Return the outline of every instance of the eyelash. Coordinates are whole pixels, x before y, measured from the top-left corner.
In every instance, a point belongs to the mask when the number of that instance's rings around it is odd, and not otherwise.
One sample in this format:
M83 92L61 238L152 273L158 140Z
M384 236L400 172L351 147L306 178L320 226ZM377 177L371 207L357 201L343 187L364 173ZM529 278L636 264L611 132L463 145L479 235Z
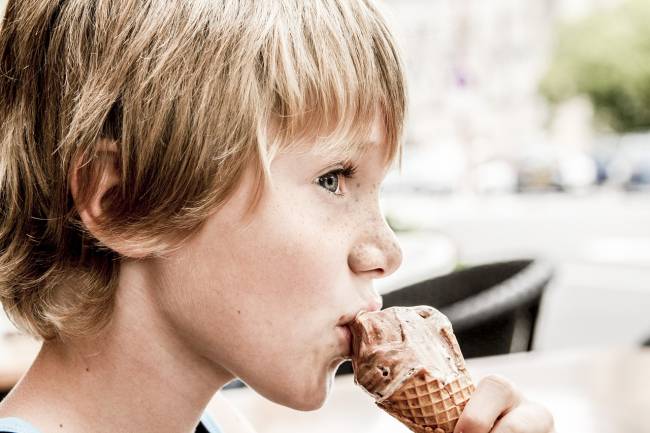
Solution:
M339 179L341 175L346 179L353 179L357 171L357 166L353 164L348 162L349 163L343 163L342 167L331 171L326 173L321 176L319 176L318 180L330 175L335 175ZM338 194L327 189L323 188L327 192L339 198L343 197L346 194L342 193Z

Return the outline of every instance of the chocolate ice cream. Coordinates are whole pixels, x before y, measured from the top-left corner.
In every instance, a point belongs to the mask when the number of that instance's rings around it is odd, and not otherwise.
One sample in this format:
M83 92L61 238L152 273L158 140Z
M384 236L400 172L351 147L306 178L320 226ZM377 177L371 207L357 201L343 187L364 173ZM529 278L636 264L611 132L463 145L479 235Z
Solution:
M393 307L382 311L360 313L350 326L353 336L353 355L352 362L356 382L375 398L378 405L417 433L451 433L474 387L465 366L464 360L448 319L440 312L429 306Z

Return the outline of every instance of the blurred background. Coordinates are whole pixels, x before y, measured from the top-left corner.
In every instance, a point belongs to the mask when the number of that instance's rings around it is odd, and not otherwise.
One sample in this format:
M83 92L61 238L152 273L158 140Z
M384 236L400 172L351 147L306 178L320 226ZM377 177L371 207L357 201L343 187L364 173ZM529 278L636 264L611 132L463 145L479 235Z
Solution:
M402 168L389 173L384 185L382 199L386 218L402 240L405 256L403 268L388 279L377 284L384 294L415 282L477 264L519 259L545 259L554 266L554 279L545 289L533 346L538 349L641 343L650 336L650 244L650 28L650 2L641 0L495 0L387 0L386 5L406 61L410 96L408 129ZM0 313L0 331L11 327Z
M399 236L405 254L402 269L376 284L388 305L430 303L451 316L467 357L526 351L547 352L643 347L650 339L650 85L650 0L385 0L406 62L410 97L408 127L402 168L390 172L383 186L382 204L387 220ZM0 340L11 341L15 349L20 338L0 312ZM574 431L611 431L572 425L568 415L562 426ZM0 354L0 367L20 356L6 351ZM493 341L495 350L486 349L480 342ZM576 399L570 410L583 408ZM256 427L271 425L266 417ZM556 409L567 402L555 399Z
M391 172L384 185L383 202L386 218L402 238L405 251L404 268L379 286L388 291L423 279L433 272L445 273L477 264L522 259L541 259L552 264L554 278L544 289L532 346L536 349L549 349L642 344L650 335L650 157L650 3L646 0L511 0L402 0L387 2L397 27L408 70L411 100L409 125L402 170Z

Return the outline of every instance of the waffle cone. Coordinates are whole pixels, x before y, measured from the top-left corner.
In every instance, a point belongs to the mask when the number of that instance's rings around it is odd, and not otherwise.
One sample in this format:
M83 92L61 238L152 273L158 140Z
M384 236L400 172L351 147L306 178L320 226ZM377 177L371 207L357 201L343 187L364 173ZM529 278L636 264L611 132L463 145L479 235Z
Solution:
M353 352L352 363L355 375L355 381L374 397L377 405L416 433L452 433L461 414L475 388L466 367L463 357L449 321L443 314L429 306L395 307L377 312L359 313L350 326L353 337Z
M463 409L475 388L468 375L462 374L446 384L439 379L432 376L426 370L422 369L405 382L391 397L376 404L381 408L401 422L414 432L419 433L452 433Z

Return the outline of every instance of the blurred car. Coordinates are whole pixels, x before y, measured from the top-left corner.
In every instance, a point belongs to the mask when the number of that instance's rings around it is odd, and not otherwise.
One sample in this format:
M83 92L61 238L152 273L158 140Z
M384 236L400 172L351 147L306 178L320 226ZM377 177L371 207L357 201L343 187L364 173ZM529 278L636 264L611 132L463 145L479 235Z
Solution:
M594 157L584 152L572 150L561 154L558 159L558 163L559 181L564 191L584 191L589 189L598 184L598 166Z
M549 147L527 154L520 158L517 165L518 171L518 180L517 191L522 192L579 192L588 190L598 184L598 163L592 155L575 149L560 149Z
M623 186L626 191L650 192L650 158L642 161L637 161L633 168L630 176Z
M517 164L517 191L521 193L557 192L563 191L556 159L552 156L547 154L539 154L537 155L528 155L520 159Z
M650 191L650 133L636 133L634 134L627 134L617 137L616 140L610 140L610 148L611 156L606 164L607 179L607 183L612 186L621 188L626 191Z

